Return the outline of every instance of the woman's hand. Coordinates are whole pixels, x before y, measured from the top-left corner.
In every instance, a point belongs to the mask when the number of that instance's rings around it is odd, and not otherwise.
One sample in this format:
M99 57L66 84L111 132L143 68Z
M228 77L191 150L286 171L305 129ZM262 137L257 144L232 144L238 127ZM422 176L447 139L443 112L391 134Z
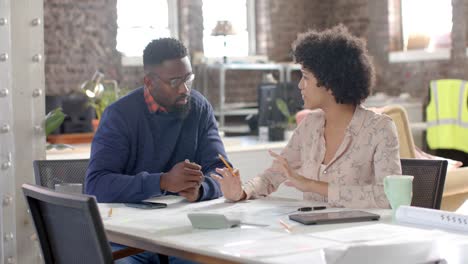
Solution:
M305 177L297 173L290 167L288 162L285 158L274 152L270 150L269 149L269 154L279 163L285 175L287 176L288 180L285 184L288 186L293 187L303 192L320 192L313 186L316 185L317 181L312 180Z
M240 179L239 170L235 169L232 174L229 169L225 168L221 169L217 168L215 171L224 177L221 177L215 174L211 174L211 177L215 179L219 183L225 198L232 201L237 201L245 199L246 195L242 188L242 183Z

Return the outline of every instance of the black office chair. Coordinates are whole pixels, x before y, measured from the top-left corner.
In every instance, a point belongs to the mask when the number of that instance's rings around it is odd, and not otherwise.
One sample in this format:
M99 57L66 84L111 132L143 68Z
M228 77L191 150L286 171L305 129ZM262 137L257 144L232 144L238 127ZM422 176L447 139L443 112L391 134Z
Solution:
M86 173L87 168L89 163L89 159L76 159L72 160L37 160L33 161L34 172L36 184L45 187L52 189L55 189L55 184L66 183L77 183L84 184Z
M103 225L94 196L78 194L67 194L55 192L46 188L28 184L23 184L22 189L28 204L37 233L42 251L44 260L46 264L55 263L100 263L113 263L114 260L143 252L143 250L131 248L126 249L112 253L104 229Z
M401 159L402 173L405 175L410 175L414 176L413 183L413 196L411 205L421 207L435 209L440 209L447 169L448 162L445 160L410 159L409 159Z

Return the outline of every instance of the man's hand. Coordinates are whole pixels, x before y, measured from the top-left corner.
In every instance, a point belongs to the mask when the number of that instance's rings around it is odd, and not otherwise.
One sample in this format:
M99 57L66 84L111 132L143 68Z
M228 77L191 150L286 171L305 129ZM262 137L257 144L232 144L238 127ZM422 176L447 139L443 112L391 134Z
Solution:
M194 202L198 199L200 190L200 187L193 187L191 188L190 188L183 190L179 192L179 195L186 198L189 202Z
M185 161L177 163L170 171L161 175L160 184L160 188L169 192L178 193L184 190L192 188L196 188L198 194L198 189L200 185L203 180L203 174L201 171L201 166L195 163L185 160Z

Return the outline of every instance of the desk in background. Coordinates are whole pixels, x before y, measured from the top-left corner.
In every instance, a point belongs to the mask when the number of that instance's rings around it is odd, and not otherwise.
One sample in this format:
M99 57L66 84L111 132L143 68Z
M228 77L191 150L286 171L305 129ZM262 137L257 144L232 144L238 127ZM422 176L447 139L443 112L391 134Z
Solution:
M256 176L269 167L272 163L272 159L268 153L268 150L272 150L276 152L280 152L285 147L287 143L286 141L276 142L260 142L256 136L245 136L241 137L222 137L229 160L233 163L235 167L239 169L241 174L242 180L246 181ZM87 159L90 155L90 144L79 144L74 145L75 149L55 150L51 150L47 151L47 159ZM277 192L275 192L275 196L298 199L302 199L302 194L294 188L281 185Z

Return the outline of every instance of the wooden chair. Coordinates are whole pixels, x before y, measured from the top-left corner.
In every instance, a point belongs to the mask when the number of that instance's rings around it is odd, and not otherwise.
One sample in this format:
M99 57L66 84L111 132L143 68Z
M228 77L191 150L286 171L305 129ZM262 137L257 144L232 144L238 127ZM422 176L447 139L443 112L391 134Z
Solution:
M415 144L414 142L412 133L410 128L407 114L404 108L398 105L392 105L383 107L382 112L392 118L395 124L397 129L400 148L400 158L416 158L415 148Z

